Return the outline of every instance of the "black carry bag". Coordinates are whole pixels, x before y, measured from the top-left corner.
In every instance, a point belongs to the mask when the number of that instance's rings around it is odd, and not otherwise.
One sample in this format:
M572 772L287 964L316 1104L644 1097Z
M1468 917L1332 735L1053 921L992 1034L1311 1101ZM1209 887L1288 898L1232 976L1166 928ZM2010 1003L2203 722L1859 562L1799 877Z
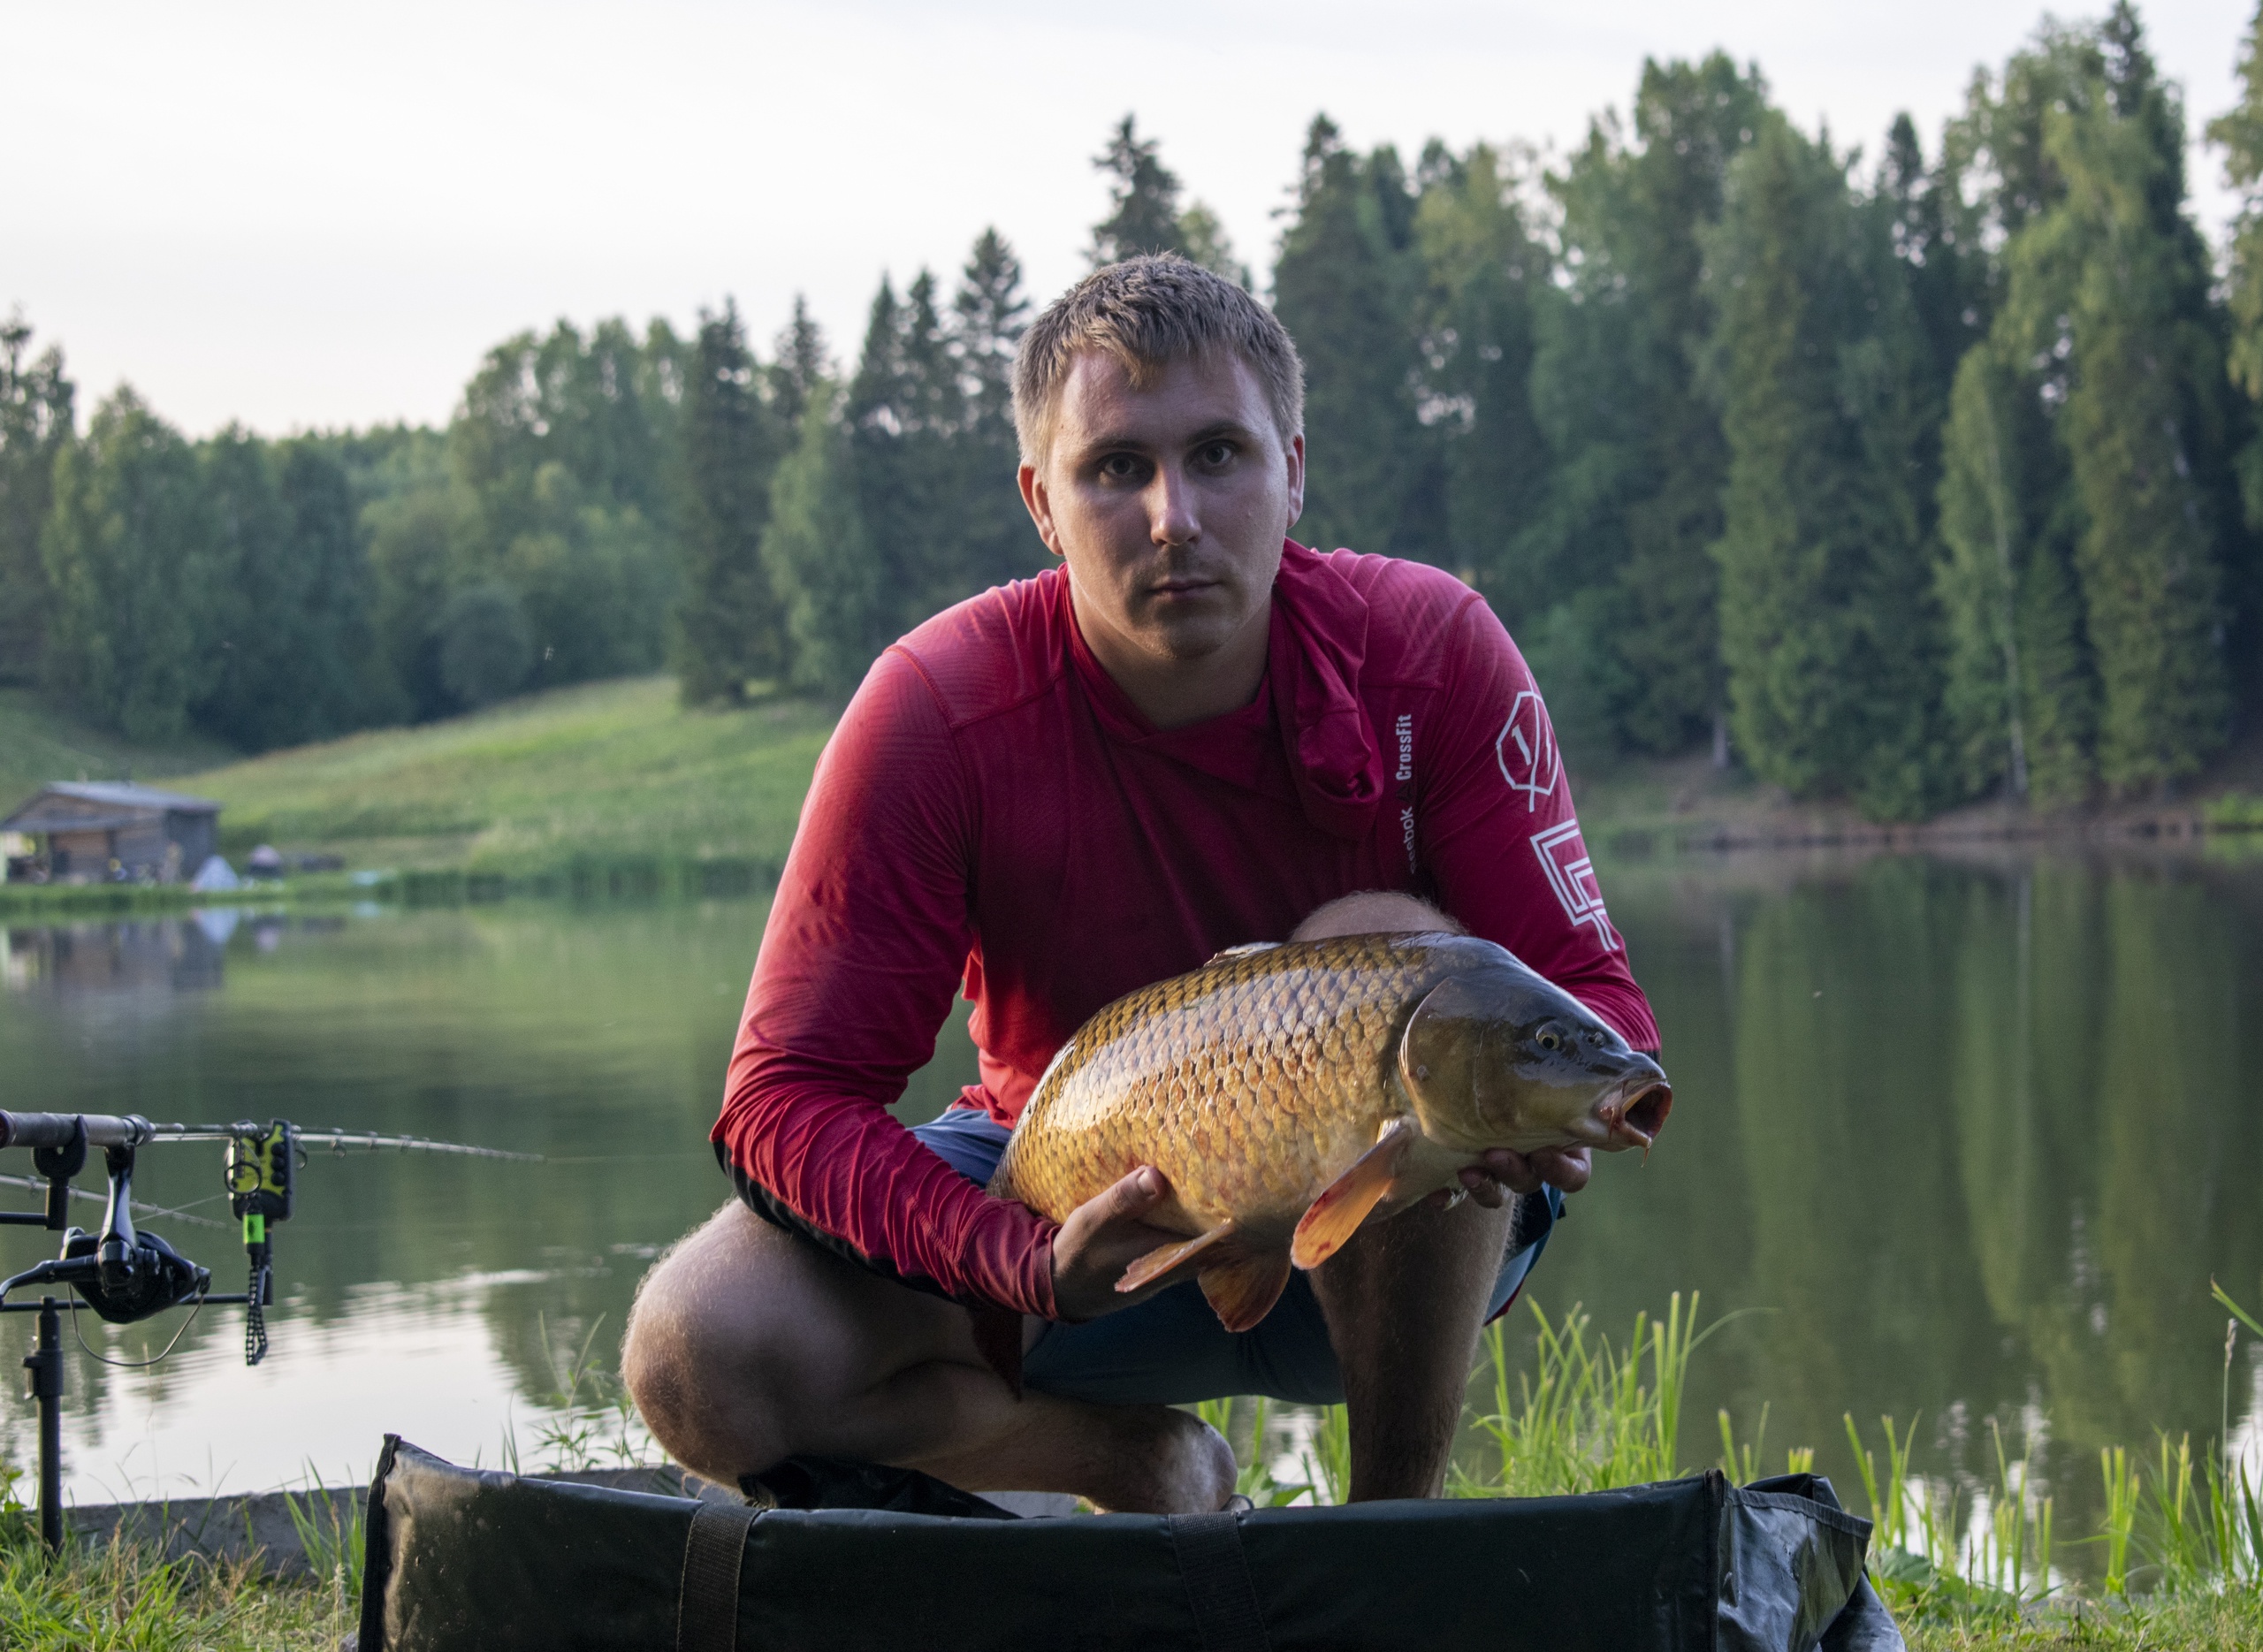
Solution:
M389 1435L369 1499L360 1652L565 1652L575 1648L712 1652L956 1652L961 1648L1185 1648L1192 1652L1339 1652L1346 1648L1591 1648L1635 1652L1901 1652L1901 1639L1863 1572L1870 1524L1840 1510L1826 1480L1800 1474L1734 1488L1718 1474L1611 1492L1545 1499L1411 1502L1177 1517L1122 1515L1023 1519L903 1471L840 1472L821 1463L766 1478L772 1490L888 1506L758 1509L465 1471Z

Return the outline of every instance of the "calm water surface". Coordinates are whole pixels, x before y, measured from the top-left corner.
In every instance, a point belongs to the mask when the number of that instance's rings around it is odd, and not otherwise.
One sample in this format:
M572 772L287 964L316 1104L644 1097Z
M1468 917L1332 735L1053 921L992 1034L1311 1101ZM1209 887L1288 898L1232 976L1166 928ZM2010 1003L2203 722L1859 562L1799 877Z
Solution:
M2033 1435L2067 1534L2092 1528L2099 1444L2151 1445L2156 1427L2213 1438L2222 1417L2263 1472L2263 1357L2246 1337L2229 1365L2208 1281L2263 1303L2263 866L2065 861L1772 860L1617 869L1612 906L1661 1018L1678 1103L1651 1161L1607 1160L1532 1287L1551 1313L1581 1302L1614 1335L1676 1290L1703 1292L1704 1318L1736 1314L1698 1353L1682 1455L1709 1461L1720 1407L1749 1438L1767 1406L1767 1461L1798 1445L1851 1486L1840 1415L1919 1417L1920 1463L1937 1474L1980 1472L1993 1418L2015 1445ZM0 1105L183 1118L281 1117L507 1146L547 1155L539 1165L318 1152L301 1177L298 1214L277 1230L279 1286L267 1364L244 1369L240 1309L210 1309L154 1370L121 1371L71 1351L65 1426L72 1495L81 1500L359 1479L389 1429L460 1461L536 1458L560 1360L587 1341L609 1360L635 1282L654 1252L716 1207L728 1190L703 1143L764 912L750 902L586 910L542 903L324 917L252 915L6 931L0 962ZM159 1145L142 1153L141 1195L208 1220L225 1217L217 1147ZM928 1117L972 1074L971 1047L956 1027L898 1111ZM152 1216L148 1222L240 1290L242 1256L232 1232ZM115 1331L81 1315L88 1343L117 1359L156 1352L179 1318ZM0 1411L0 1441L29 1461L29 1407L11 1390ZM42 1234L0 1229L0 1263L11 1272L48 1248ZM11 1351L30 1334L19 1315L0 1323Z

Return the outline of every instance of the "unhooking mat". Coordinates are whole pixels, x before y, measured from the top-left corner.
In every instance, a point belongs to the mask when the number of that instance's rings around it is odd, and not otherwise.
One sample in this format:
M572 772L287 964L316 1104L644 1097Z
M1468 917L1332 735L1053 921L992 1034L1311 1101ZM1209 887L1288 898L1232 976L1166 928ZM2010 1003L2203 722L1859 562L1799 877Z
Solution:
M1719 1474L1586 1496L1534 1499L1408 1502L1170 1517L1117 1515L1020 1519L917 1475L798 1460L765 1481L781 1502L850 1501L880 1506L764 1509L532 1481L456 1467L389 1435L369 1499L360 1652L520 1652L636 1648L661 1652L936 1652L1013 1648L1208 1652L1338 1652L1347 1648L1584 1648L1624 1652L1901 1652L1902 1641L1863 1572L1870 1524L1840 1509L1826 1480L1800 1474L1733 1488Z

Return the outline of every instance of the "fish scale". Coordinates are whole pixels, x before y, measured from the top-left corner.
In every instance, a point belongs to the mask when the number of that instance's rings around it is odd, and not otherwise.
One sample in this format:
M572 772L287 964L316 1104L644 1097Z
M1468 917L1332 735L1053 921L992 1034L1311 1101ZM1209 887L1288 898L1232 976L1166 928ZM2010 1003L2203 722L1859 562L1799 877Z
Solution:
M1227 955L1202 970L1134 992L1101 1010L1075 1036L1032 1100L991 1187L1056 1221L1142 1162L1162 1169L1184 1214L1200 1230L1231 1217L1245 1229L1292 1229L1321 1186L1408 1105L1391 1075L1399 1024L1425 988L1450 969L1459 948L1407 945L1403 938L1358 936Z
M1144 1220L1167 1233L1185 1235L1134 1262L1117 1286L1132 1290L1192 1268L1228 1329L1246 1329L1269 1311L1294 1266L1318 1266L1364 1222L1448 1187L1490 1146L1647 1146L1672 1101L1663 1073L1577 1001L1494 944L1464 935L1358 935L1235 949L1193 971L1129 993L1097 1012L1050 1064L1012 1135L988 1190L1058 1222L1142 1164L1162 1171L1170 1192ZM1019 1350L1010 1330L994 1338L1010 1364Z

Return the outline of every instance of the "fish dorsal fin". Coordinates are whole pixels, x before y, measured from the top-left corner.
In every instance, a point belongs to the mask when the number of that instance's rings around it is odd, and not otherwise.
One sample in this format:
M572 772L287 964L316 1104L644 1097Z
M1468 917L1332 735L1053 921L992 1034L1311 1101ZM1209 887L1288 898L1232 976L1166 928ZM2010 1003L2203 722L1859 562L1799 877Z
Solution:
M1119 1280L1115 1289L1126 1293L1137 1290L1199 1258L1204 1257L1235 1233L1235 1224L1229 1219L1193 1238L1157 1247L1135 1260ZM1208 1259L1215 1264L1219 1258L1210 1254Z
M1288 1283L1292 1273L1290 1260L1277 1250L1246 1250L1200 1272L1198 1278L1205 1295L1227 1332L1240 1333L1256 1327L1272 1309Z
M1403 1117L1391 1123L1373 1146L1319 1194L1299 1221L1294 1233L1291 1258L1296 1267L1308 1269L1319 1265L1341 1248L1391 1190L1405 1153L1418 1133L1412 1122Z
M1207 961L1205 967L1231 959L1247 956L1277 948L1283 943L1271 941L1260 941L1239 945L1222 950Z

